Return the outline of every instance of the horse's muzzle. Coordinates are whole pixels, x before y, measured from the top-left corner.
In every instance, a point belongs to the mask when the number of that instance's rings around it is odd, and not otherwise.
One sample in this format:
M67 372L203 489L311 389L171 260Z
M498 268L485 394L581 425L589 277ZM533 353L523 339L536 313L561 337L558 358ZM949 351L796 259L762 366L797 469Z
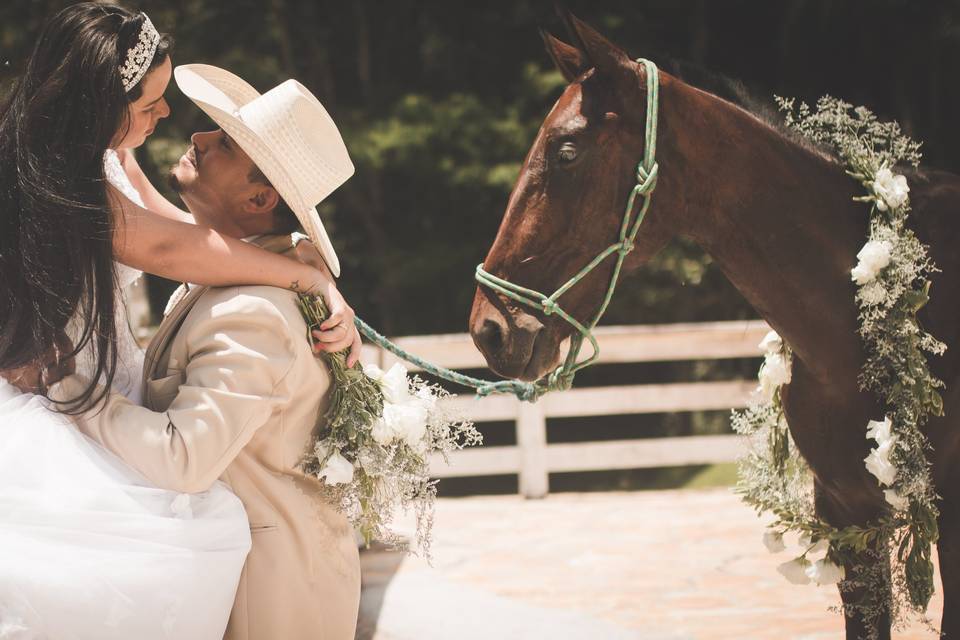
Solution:
M475 304L470 323L470 330L474 343L484 356L489 367L498 374L505 377L532 380L537 378L540 372L540 364L533 362L540 349L536 349L537 339L543 331L544 325L534 316L521 310L504 313L481 295Z

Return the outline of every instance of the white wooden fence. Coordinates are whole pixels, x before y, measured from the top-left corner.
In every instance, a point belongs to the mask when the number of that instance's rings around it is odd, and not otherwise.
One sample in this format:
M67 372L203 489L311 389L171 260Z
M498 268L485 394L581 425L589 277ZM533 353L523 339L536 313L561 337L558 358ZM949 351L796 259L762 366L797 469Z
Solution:
M727 409L743 407L757 383L753 380L630 385L584 388L548 394L535 404L519 402L515 397L499 395L480 399L467 393L451 401L475 422L515 420L517 446L482 446L454 453L449 465L439 458L431 462L435 477L455 477L518 474L520 494L532 498L544 497L549 491L548 473L724 463L734 461L741 451L741 439L733 434L554 444L547 444L546 418L596 416ZM758 344L770 328L762 321L734 321L713 323L604 327L596 331L601 350L599 364L663 361L702 360L760 356ZM447 335L407 337L395 341L406 350L450 369L473 369L487 366L467 334ZM366 346L364 360L386 368L396 361L394 355Z

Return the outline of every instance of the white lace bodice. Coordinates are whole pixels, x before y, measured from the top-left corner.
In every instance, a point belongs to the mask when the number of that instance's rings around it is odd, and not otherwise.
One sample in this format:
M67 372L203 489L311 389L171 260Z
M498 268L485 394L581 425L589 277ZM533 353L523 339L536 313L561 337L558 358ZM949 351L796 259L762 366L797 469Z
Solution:
M139 282L143 272L117 262L115 266L119 288L115 305L116 310L118 363L112 387L114 391L121 393L136 403L140 403L141 388L144 354L133 334L128 316L128 302L126 294L131 287L143 286ZM104 154L105 176L110 184L135 204L144 206L142 198L132 184L124 171L116 151L109 149ZM92 355L92 345L88 346L77 358L77 372L88 377L92 377L94 366Z
M104 161L105 175L109 183L131 201L143 208L144 204L141 196L130 181L122 166L117 151L108 148L104 155ZM133 284L142 276L143 272L117 262L116 267L119 286L124 289Z

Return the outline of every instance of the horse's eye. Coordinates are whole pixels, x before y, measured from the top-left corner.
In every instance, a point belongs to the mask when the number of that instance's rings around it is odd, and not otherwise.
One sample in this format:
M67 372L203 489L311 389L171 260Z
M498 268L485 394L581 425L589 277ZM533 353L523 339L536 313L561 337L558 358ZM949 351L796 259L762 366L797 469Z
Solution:
M558 152L558 158L560 162L569 163L576 159L577 155L577 150L575 144L571 142L564 142L561 146Z

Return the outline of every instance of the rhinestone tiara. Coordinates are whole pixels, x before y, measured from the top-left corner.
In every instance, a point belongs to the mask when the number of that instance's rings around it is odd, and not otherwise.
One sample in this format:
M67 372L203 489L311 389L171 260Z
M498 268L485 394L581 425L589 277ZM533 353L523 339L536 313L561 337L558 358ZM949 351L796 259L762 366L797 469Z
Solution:
M137 43L127 51L125 63L119 67L120 73L125 91L128 92L137 85L149 69L161 37L149 18L144 14L144 22L140 31Z

